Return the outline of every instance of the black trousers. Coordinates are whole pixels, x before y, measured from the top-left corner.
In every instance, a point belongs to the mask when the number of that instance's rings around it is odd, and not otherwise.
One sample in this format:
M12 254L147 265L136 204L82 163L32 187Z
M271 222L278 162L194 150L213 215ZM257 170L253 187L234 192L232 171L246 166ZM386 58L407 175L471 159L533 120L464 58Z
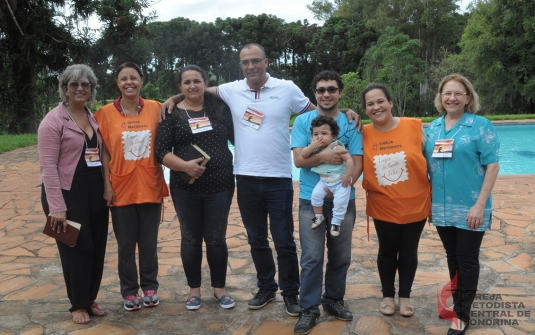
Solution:
M404 298L410 298L410 294L418 263L418 257L417 253L420 237L424 226L427 219L413 223L403 224L399 224L373 219L379 242L379 248L377 260L379 274L382 286L383 297L395 297L395 280L396 272L399 272L399 297Z
M90 313L90 307L96 299L100 286L103 273L104 261L108 230L109 211L103 196L104 190L102 176L98 174L93 176L83 177L74 177L70 191L62 190L63 195L67 208L67 219L81 224L80 233L75 247L70 247L60 242L56 242L60 256L68 297L71 303L71 312L77 309L85 309ZM43 185L41 201L45 216L50 213L45 190Z
M470 311L477 289L480 269L479 260L479 252L484 232L461 229L454 227L436 227L446 252L450 279L451 281L458 272L457 290L453 293L454 309L459 319L465 322L469 322L470 318Z

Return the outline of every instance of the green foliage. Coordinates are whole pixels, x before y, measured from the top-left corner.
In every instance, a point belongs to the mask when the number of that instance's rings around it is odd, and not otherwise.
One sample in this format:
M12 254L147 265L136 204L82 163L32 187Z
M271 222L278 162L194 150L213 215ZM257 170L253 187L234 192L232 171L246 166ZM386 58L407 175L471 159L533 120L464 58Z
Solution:
M37 144L37 134L24 134L22 135L0 135L0 153L2 153L19 148Z
M476 4L461 41L462 55L467 61L471 72L478 74L474 84L481 97L482 108L486 113L496 110L518 111L518 113L533 113L535 109L535 1L499 0L480 1Z
M342 75L341 77L344 84L344 88L342 96L339 102L339 108L349 108L355 111L362 110L362 102L360 96L360 94L366 86L366 82L359 77L358 73L354 72L350 72Z
M418 40L411 39L406 35L402 33L396 33L394 28L387 27L379 39L376 45L368 49L365 56L364 61L366 72L366 78L368 82L380 82L388 86L392 90L394 108L397 116L404 116L406 111L410 110L414 112L418 110L419 85L425 78L423 71L425 67L425 62L419 57L420 43Z
M159 88L150 82L144 84L141 91L140 95L146 99L149 99L154 100L160 97Z

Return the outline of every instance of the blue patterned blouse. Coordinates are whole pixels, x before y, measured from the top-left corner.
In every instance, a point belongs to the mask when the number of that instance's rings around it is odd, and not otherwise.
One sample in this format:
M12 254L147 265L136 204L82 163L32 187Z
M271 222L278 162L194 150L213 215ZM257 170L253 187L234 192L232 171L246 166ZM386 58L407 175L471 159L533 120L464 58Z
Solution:
M484 118L471 113L465 113L460 119L450 130L446 131L444 116L432 122L427 129L427 141L425 147L425 151L432 187L432 205L433 225L438 226L452 226L462 229L470 230L465 219L470 209L476 202L483 184L487 165L498 161L500 141L491 122ZM440 158L432 157L436 139L454 139L452 158ZM492 196L489 196L485 206L482 222L476 231L484 231L490 227L492 216Z

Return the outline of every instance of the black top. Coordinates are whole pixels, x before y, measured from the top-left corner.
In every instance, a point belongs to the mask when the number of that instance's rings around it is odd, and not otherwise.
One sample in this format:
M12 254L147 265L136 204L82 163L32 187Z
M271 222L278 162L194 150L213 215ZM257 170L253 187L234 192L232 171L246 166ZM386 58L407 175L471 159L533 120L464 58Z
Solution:
M233 158L228 146L228 141L234 142L234 136L232 118L229 107L221 101L215 101L216 104L221 104L216 115L208 111L205 98L205 105L202 110L197 112L188 110L180 109L175 106L171 115L167 115L166 119L159 124L155 145L156 160L161 163L163 159L170 151L178 157L183 157L190 144L195 144L209 155L210 159L202 176L192 184L188 184L174 171L170 171L170 183L171 187L175 186L185 190L197 193L213 193L225 191L234 188L233 163ZM212 130L193 134L188 122L190 118L196 118L205 116L210 118ZM215 110L212 105L211 111Z
M101 174L102 170L101 166L89 167L86 162L85 158L85 154L86 148L98 148L98 137L95 131L93 131L93 135L91 139L89 139L88 135L83 131L85 138L84 145L82 150L81 155L77 164L74 175L76 177L81 177L90 176L98 174ZM101 155L101 151L99 151L100 157Z

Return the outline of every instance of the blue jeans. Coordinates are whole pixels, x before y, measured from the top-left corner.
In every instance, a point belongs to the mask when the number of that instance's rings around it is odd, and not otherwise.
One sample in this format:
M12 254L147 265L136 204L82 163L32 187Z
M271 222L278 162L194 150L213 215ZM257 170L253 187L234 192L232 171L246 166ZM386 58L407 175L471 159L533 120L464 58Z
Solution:
M272 252L268 240L268 214L270 223L269 227L277 254L280 288L283 296L299 295L299 272L296 248L294 237L294 227L292 210L293 198L293 185L290 178L268 178L237 175L237 199L242 219L248 235L248 241L251 248L251 254L257 273L257 286L261 289L277 291L278 287L275 277L276 270Z
M326 219L317 229L312 230L311 223L314 216L313 208L310 200L299 199L299 223L300 241L302 250L301 259L301 283L300 306L306 311L320 316L319 305L342 300L345 294L347 271L350 265L351 259L352 233L356 216L355 200L351 199L348 204L347 211L340 227L340 235L334 239L328 232L332 216L333 202L325 202L323 206L323 212ZM327 262L325 274L325 291L322 297L324 253L325 245L327 246Z
M228 250L226 242L226 233L230 208L234 192L233 188L225 191L213 193L196 193L184 190L175 186L171 186L171 193L174 205L180 224L182 238L181 243L181 257L188 284L192 288L197 288L201 286L202 244L204 239L206 246L206 254L209 267L212 287L225 288L228 257Z

